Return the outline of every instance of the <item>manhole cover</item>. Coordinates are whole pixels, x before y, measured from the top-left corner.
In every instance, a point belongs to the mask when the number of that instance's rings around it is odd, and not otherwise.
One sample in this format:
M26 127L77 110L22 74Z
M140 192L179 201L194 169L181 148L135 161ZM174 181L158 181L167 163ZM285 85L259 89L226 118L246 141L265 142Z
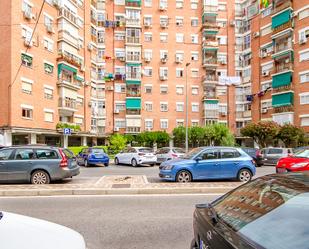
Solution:
M131 184L114 184L113 183L112 188L130 188Z

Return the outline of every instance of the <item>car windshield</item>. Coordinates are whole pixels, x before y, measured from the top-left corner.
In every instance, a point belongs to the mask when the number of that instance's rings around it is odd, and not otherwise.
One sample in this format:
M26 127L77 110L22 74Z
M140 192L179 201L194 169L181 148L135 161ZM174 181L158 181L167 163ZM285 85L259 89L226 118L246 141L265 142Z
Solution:
M305 158L309 158L309 149L305 149L307 150L298 151L294 156L295 157Z
M173 151L174 153L178 153L183 154L185 153L185 150L181 148L174 148Z
M215 202L213 206L219 220L231 228L243 238L255 244L259 247L270 249L288 249L292 248L303 249L308 249L309 239L309 205L309 187L300 181L287 177L284 179L274 179L267 178L267 180L260 178L239 188ZM303 182L308 182L308 176Z
M92 151L92 153L96 154L100 154L104 153L104 150L100 148L93 148Z
M201 147L200 148L196 148L191 150L191 151L186 154L185 154L183 158L186 159L191 159L201 152L201 151L205 149Z
M154 151L150 148L141 148L140 147L139 152L146 153L151 153Z

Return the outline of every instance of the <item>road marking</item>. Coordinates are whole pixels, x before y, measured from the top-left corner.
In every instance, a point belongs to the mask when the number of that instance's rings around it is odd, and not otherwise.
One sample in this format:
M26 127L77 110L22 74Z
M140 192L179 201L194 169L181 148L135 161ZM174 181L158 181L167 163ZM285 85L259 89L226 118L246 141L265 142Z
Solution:
M98 185L102 183L100 182L103 181L106 176L103 176L99 178L100 179L96 181L94 185Z

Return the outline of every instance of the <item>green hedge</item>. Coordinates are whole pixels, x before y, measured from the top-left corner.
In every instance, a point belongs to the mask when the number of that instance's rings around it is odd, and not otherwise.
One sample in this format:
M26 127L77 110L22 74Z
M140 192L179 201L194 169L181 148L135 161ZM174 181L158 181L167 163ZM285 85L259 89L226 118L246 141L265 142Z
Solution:
M69 151L70 149L76 156L82 149L87 148L89 147L87 146L71 146L73 147L68 147ZM106 146L93 146L96 148L102 148L105 152L105 154L108 150L108 147Z

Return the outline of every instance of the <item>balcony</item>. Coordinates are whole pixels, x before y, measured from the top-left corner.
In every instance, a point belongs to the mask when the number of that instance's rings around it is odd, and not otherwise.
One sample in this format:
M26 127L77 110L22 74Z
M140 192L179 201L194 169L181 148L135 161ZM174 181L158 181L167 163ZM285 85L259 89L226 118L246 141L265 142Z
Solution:
M209 119L218 119L219 117L219 111L217 110L205 110L204 113L204 118Z
M126 57L126 61L139 62L141 61L141 55L127 55Z
M75 46L76 47L80 46L79 45L79 41L76 37L71 35L68 31L64 30L62 30L58 32L58 38L59 40L63 40Z
M214 39L209 39L204 41L203 42L203 47L218 47L219 45L218 41Z
M141 97L141 92L139 91L135 91L128 89L127 88L126 97Z
M129 80L141 80L141 73L139 72L131 72L130 74L130 72L126 74L126 79Z
M214 30L218 31L220 28L220 27L217 22L207 22L207 21L203 23L203 28L206 29Z
M63 74L62 77L58 80L57 84L59 87L63 87L78 91L78 90L82 88L81 87L82 85L80 81L73 80L65 77L64 76Z
M140 19L136 19L128 18L130 19L126 19L126 26L141 26L141 20Z
M58 104L59 114L61 116L71 116L77 111L76 100L69 98L59 98Z
M273 6L274 6L273 10L273 14L275 14L287 8L292 8L293 4L291 0L276 0L278 1L274 1Z
M126 43L133 44L140 44L141 42L141 38L139 37L131 37L127 36L126 39Z
M90 133L91 132L93 134L95 134L99 136L101 135L105 135L105 127L101 127L93 126L92 125Z
M77 26L77 18L74 13L73 13L69 10L65 8L61 8L60 10L59 8L59 17L61 17L65 18Z
M97 19L93 16L91 16L91 23L96 26L97 26Z
M203 77L203 82L204 84L211 83L216 84L218 81L218 76L215 74L211 74L206 71L206 75L204 76Z
M97 10L101 10L102 11L106 9L106 6L104 1L101 0L97 2L96 7Z
M276 63L275 65L275 69L273 70L273 74L277 74L282 73L284 72L293 70L293 65L295 65L291 62L287 63L284 62L280 63Z
M286 40L281 40L277 42L275 42L274 53L273 57L275 57L277 53L278 53L291 49L293 49L292 40L293 39L284 39Z
M142 132L141 131L141 127L127 127L126 129L126 133L130 134L134 134Z
M69 52L62 50L64 51L59 51L58 54L57 61L63 60L67 62L72 65L77 66L75 67L81 68L83 64L83 60L77 56L73 54L72 54Z
M285 109L281 107L292 107L294 104L294 94L291 90L290 92L286 92L277 94L273 94L272 97L272 107L274 108L274 112L276 113L278 109Z
M128 7L135 7L140 8L141 6L141 0L126 0L125 2L125 6Z
M95 43L97 43L97 35L93 34L91 34L91 41Z
M207 57L203 59L203 66L205 67L210 66L214 67L218 66L218 59L214 57Z
M126 115L141 115L141 110L139 109L127 109L126 111Z

